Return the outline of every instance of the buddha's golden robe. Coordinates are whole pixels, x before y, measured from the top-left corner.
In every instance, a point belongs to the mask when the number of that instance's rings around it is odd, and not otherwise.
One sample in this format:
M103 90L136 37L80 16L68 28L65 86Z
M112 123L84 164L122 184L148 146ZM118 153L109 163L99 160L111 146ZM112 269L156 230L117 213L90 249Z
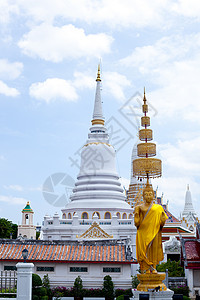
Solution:
M161 228L164 224L167 218L168 218L165 213L162 206L157 204L152 204L151 208L146 215L143 220L140 221L140 224L137 230L136 243L136 251L137 259L139 263L144 262L149 266L158 264L159 262L163 260L164 256L163 257L162 243ZM160 219L162 215L162 220Z

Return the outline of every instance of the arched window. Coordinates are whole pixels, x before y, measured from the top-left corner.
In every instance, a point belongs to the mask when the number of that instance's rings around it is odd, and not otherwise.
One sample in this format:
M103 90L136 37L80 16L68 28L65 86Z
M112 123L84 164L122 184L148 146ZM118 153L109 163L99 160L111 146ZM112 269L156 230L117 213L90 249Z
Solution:
M132 219L133 218L133 214L130 213L129 215L129 219Z
M99 212L94 212L92 216L92 219L94 217L95 213L96 213L99 219L100 219L100 213Z
M127 215L128 214L124 213L123 212L122 219L127 219Z
M110 212L106 212L104 216L104 219L111 219L111 215Z
M76 212L73 212L73 216L74 216Z
M72 218L71 213L68 213L68 219L71 219Z
M118 218L119 220L121 218L121 214L118 212L117 211L116 215Z
M66 219L66 213L63 213L63 214L62 218L65 219Z
M87 212L83 212L82 215L82 217L80 218L84 219L88 219L88 213Z

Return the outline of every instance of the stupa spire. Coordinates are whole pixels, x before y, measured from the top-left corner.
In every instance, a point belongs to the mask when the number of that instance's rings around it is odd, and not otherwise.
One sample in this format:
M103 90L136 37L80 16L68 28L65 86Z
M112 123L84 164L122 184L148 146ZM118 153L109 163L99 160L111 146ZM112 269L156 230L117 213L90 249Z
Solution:
M104 119L102 107L101 94L101 86L100 69L100 63L98 66L98 69L96 81L97 82L96 91L94 107L92 123L92 125L100 124L98 125L104 125Z

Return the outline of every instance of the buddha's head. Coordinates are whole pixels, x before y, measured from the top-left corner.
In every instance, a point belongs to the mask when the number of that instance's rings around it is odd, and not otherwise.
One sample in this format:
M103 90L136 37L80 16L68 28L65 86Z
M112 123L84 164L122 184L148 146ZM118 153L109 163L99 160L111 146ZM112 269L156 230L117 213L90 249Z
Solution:
M146 203L151 203L153 201L154 197L154 192L152 186L148 185L150 184L148 182L143 190L143 198Z

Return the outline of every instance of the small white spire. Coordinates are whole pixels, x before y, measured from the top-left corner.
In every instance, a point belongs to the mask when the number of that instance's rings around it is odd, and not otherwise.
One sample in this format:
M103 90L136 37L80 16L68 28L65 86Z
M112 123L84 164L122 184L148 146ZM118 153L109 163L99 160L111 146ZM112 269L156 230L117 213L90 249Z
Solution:
M185 197L185 202L184 209L182 214L183 216L188 214L189 213L195 214L196 215L195 211L193 207L192 199L190 190L189 189L189 183L187 186L187 189Z
M104 119L102 107L101 94L101 86L100 69L100 63L98 66L97 78L96 81L97 82L96 91L94 107L93 116L92 125L98 124L103 125L104 125Z

